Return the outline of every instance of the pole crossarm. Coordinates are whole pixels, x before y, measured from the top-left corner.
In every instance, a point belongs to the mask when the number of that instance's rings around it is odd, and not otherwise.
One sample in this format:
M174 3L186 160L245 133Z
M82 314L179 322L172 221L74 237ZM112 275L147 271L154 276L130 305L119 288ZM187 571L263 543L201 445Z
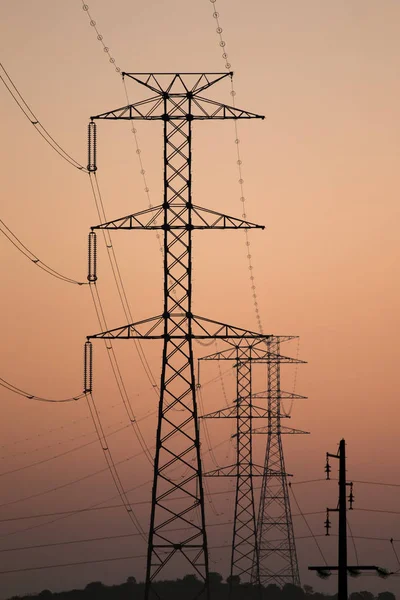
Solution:
M168 230L225 229L265 229L265 226L260 225L208 209L193 205L192 208L192 220L189 225L186 220L188 205L183 204L175 204L169 209L170 213L170 218L167 226ZM164 213L165 207L160 205L114 220L91 227L91 230L109 229L112 230L134 230L138 229L157 230L165 230L166 226L163 221L159 222Z
M280 434L310 434L310 432L284 426L280 426ZM260 428L256 428L252 430L253 434L271 434L271 427L268 425Z
M351 576L356 576L360 575L364 571L375 571L380 577L384 578L397 573L389 571L385 568L373 565L357 565L353 566L349 565L347 567L347 573ZM319 574L325 578L330 576L332 571L339 571L339 566L333 566L329 565L327 566L309 566L307 570L315 571Z

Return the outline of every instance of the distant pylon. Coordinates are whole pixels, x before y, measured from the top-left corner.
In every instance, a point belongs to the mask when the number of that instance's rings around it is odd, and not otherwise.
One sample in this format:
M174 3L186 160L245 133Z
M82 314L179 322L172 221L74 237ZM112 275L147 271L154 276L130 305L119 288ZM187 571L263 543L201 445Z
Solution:
M230 598L233 591L232 576L239 576L243 582L251 580L254 571L256 585L259 581L258 572L258 564L257 529L253 482L253 477L262 477L264 473L264 467L253 463L252 422L254 418L269 418L270 408L261 408L253 404L252 383L252 363L263 364L298 363L303 361L284 356L272 350L270 340L290 341L294 336L272 336L266 341L267 349L257 341L245 347L226 350L209 355L198 360L232 360L236 361L237 383L237 395L234 405L227 408L204 415L203 418L235 418L237 423L236 434L236 464L216 469L204 474L210 477L236 477L235 509L232 542L230 573Z
M296 394L281 391L280 373L281 361L269 361L267 374L268 386L266 393L256 394L255 398L268 398L268 426L253 430L253 433L263 433L267 435L267 441L264 467L257 523L257 545L258 553L254 555L252 578L253 583L261 583L264 587L272 583L282 586L288 582L300 586L300 579L288 489L287 477L281 437L282 434L304 434L308 432L281 426L281 419L286 416L282 411L281 400L286 399L305 398ZM280 338L274 337L266 343L271 355L280 353Z

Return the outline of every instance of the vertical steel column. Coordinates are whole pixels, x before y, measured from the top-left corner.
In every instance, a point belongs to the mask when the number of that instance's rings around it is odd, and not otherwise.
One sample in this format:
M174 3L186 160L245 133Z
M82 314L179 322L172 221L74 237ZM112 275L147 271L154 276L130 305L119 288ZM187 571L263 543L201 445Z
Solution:
M208 556L204 509L204 497L201 467L199 433L196 403L193 353L191 304L192 298L192 255L191 140L191 98L179 100L179 110L186 110L187 120L169 120L176 110L176 101L171 101L165 91L164 96L164 200L163 204L164 254L164 342L152 499L145 594L146 600L150 597L151 583L164 566L176 552L181 552L205 584L208 597ZM171 522L187 528L186 534L171 532ZM178 219L188 225L183 229L174 229L170 227ZM176 339L171 335L178 329L185 334L185 339ZM183 482L179 471L178 466L183 466L187 472Z

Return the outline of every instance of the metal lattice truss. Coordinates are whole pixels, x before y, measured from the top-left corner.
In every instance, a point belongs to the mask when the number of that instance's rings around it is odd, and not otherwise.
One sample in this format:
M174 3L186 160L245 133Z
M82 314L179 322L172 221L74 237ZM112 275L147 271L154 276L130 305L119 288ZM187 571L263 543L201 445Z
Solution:
M257 418L269 418L269 408L263 408L253 405L252 382L252 363L296 363L302 361L281 355L270 348L270 341L276 339L276 336L268 336L264 340L256 339L239 347L234 347L202 357L199 361L222 360L228 360L235 361L237 373L237 397L233 405L224 409L203 415L203 418L235 418L237 422L236 434L237 454L235 464L212 470L205 474L209 477L233 477L237 478L231 561L231 575L238 575L244 580L250 580L258 563L257 556L257 542L256 519L253 484L253 477L258 476L264 477L264 466L254 464L252 456L252 419ZM280 341L290 341L295 336L279 336ZM281 472L272 474L280 476Z
M193 356L193 339L222 339L240 346L247 339L258 335L249 331L193 315L192 310L192 230L197 229L242 229L260 227L251 223L192 205L191 148L193 120L218 119L264 118L258 115L205 98L202 92L229 75L224 73L201 74L141 74L125 73L124 75L144 87L152 96L123 107L98 115L91 119L122 120L162 120L164 135L164 194L163 205L99 225L93 229L152 229L163 229L164 282L164 307L161 315L94 335L89 338L128 339L163 339L163 355L151 510L145 592L145 600L160 597L154 582L157 577L167 575L166 568L177 559L178 568L187 571L188 565L205 585L194 597L209 598L208 573L208 556L204 509L204 499Z
M251 229L255 228L264 229L264 226L258 225L236 218L194 205L192 207L192 218L190 226L186 221L187 204L176 202L170 210L170 215L169 230L176 230L199 229ZM156 206L91 228L96 229L124 230L139 229L161 230L165 229L165 224L159 219L163 217L164 210L164 206Z
M280 387L280 361L270 361L268 368L268 387L267 391L268 405L268 426L253 431L253 433L267 433L267 441L264 470L257 523L257 545L258 555L254 555L252 578L252 583L260 583L265 586L273 583L282 586L288 582L300 586L300 580L288 489L287 476L281 438L282 433L294 434L307 433L302 431L281 426L281 418L287 415L282 415L281 402L283 398L288 399L305 398L296 394L282 393ZM267 342L269 352L280 354L280 339L273 338ZM261 394L265 398L265 391Z
M199 95L205 90L225 78L234 75L230 73L200 74L156 74L122 73L123 77L127 77L142 85L155 94L153 96L126 106L103 113L91 118L92 119L143 120L186 121L215 119L219 120L232 119L255 118L264 119L263 116L218 102L212 100Z

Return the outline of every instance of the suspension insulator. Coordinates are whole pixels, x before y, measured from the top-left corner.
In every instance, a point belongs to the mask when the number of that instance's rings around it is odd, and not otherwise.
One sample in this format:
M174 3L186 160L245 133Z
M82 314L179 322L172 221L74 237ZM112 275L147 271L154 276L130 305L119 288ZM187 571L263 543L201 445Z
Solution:
M84 348L84 393L92 393L92 358L93 360L92 351L93 351L91 341L86 341Z
M91 121L88 126L88 163L87 168L89 172L95 172L97 169L97 141L96 122Z
M89 233L88 240L88 274L87 278L90 283L97 281L97 238L96 233L93 231Z

